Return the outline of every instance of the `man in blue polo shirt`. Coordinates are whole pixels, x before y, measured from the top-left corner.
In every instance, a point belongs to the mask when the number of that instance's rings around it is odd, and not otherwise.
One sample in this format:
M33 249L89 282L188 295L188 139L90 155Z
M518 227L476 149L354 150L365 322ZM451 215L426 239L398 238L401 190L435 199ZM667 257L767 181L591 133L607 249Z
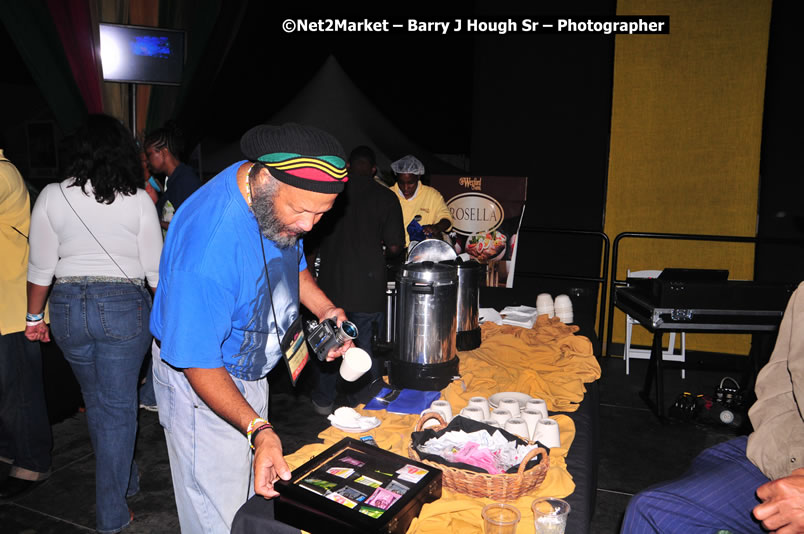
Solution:
M279 438L267 421L267 373L283 358L282 339L293 338L300 326L298 304L302 303L320 320L336 316L340 324L347 316L319 289L307 268L300 239L332 206L347 179L343 150L335 137L315 128L289 124L278 127L262 125L249 130L241 140L241 149L249 161L238 162L221 172L189 199L173 219L162 254L159 283L149 326L161 346L161 356L154 355L154 380L160 421L165 431L180 522L183 532L229 532L235 512L255 492L269 498L277 495L272 482L290 477ZM328 355L330 361L350 348L350 343ZM292 374L301 371L289 363Z

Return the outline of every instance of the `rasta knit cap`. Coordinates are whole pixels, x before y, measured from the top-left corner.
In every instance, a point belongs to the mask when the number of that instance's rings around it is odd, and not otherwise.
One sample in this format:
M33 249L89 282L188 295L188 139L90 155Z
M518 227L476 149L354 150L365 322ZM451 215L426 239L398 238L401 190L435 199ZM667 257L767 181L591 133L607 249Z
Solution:
M348 180L344 150L336 138L324 131L314 127L290 123L281 126L259 125L246 132L241 139L240 147L243 153L250 161L259 162L266 166L274 178L293 187L321 193L334 194L342 192Z

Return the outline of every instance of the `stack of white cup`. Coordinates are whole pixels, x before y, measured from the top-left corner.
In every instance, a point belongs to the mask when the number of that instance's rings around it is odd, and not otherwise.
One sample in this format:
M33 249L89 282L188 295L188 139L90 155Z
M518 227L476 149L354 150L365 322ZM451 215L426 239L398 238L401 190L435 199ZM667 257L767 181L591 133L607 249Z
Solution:
M554 317L555 312L554 308L554 304L552 296L548 293L542 293L537 296L536 304L538 315L543 315L547 314L550 318Z
M565 324L571 324L574 320L572 304L571 299L566 294L556 296L554 306L555 315Z

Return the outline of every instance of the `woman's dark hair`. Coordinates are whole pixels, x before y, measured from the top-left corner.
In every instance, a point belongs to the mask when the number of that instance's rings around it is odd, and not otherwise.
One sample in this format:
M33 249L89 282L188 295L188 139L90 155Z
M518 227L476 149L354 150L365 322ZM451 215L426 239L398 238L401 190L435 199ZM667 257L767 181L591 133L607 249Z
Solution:
M98 114L89 116L83 126L67 141L66 158L67 162L62 171L63 179L74 178L73 183L69 186L79 186L85 194L87 182L91 182L92 192L97 202L111 204L117 195L134 195L138 189L144 186L143 170L140 156L134 138L118 119L105 115Z
M173 120L167 122L161 127L147 135L143 143L143 149L147 150L150 146L157 150L167 148L174 157L181 161L183 157L184 145L184 136L182 131Z

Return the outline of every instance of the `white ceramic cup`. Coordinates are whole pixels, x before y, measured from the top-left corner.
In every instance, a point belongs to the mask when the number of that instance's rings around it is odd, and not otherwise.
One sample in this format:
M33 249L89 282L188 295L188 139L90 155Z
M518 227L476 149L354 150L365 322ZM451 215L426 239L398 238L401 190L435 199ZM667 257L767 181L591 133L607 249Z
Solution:
M538 423L534 434L533 439L540 442L549 448L556 447L560 447L560 432L558 423L554 420L548 418L546 419L541 419Z
M467 406L461 410L460 415L473 420L477 421L481 421L485 420L485 416L481 407L475 406Z
M541 305L546 306L553 306L554 302L551 294L547 293L542 293L537 296L536 302L537 306L541 304Z
M529 429L526 421L520 417L515 417L508 420L505 424L504 429L509 432L526 440L530 440Z
M554 309L557 315L560 311L563 312L572 312L573 309L571 300L568 295L563 294L555 297L554 305Z
M496 428L500 428L500 424L495 420L490 418L490 419L485 420L484 423L488 425Z
M484 419L490 419L490 407L488 401L485 397L475 396L477 397L472 397L469 401L468 406L475 406L480 407L483 411L484 415Z
M562 323L567 324L572 324L574 321L574 314L571 312L560 312L556 311L556 316L560 319Z
M431 403L431 408L437 410L442 416L447 423L450 422L453 416L452 408L449 402L445 400L436 400Z
M525 420L528 426L528 437L532 440L538 423L542 418L542 415L540 411L526 408L521 414L521 418Z
M510 412L512 417L520 417L520 407L519 403L516 399L509 397L504 397L500 399L498 404L498 408L506 409Z
M427 421L423 424L422 429L428 428L442 424L436 419L434 418ZM422 411L419 415L422 417L429 413L435 413L441 415L440 412L431 408L429 408Z
M500 428L503 428L505 424L511 417L511 413L508 409L496 408L490 414L491 418L497 422Z
M554 302L552 296L548 293L542 293L537 296L536 304L537 310L539 315L547 314L551 319L554 315Z
M534 398L527 401L526 405L526 409L529 409L537 411L541 413L543 419L548 418L548 412L547 408L546 403L543 399Z
M339 371L342 378L349 382L354 382L369 370L372 365L372 359L366 351L357 347L352 347L345 352L343 356Z

